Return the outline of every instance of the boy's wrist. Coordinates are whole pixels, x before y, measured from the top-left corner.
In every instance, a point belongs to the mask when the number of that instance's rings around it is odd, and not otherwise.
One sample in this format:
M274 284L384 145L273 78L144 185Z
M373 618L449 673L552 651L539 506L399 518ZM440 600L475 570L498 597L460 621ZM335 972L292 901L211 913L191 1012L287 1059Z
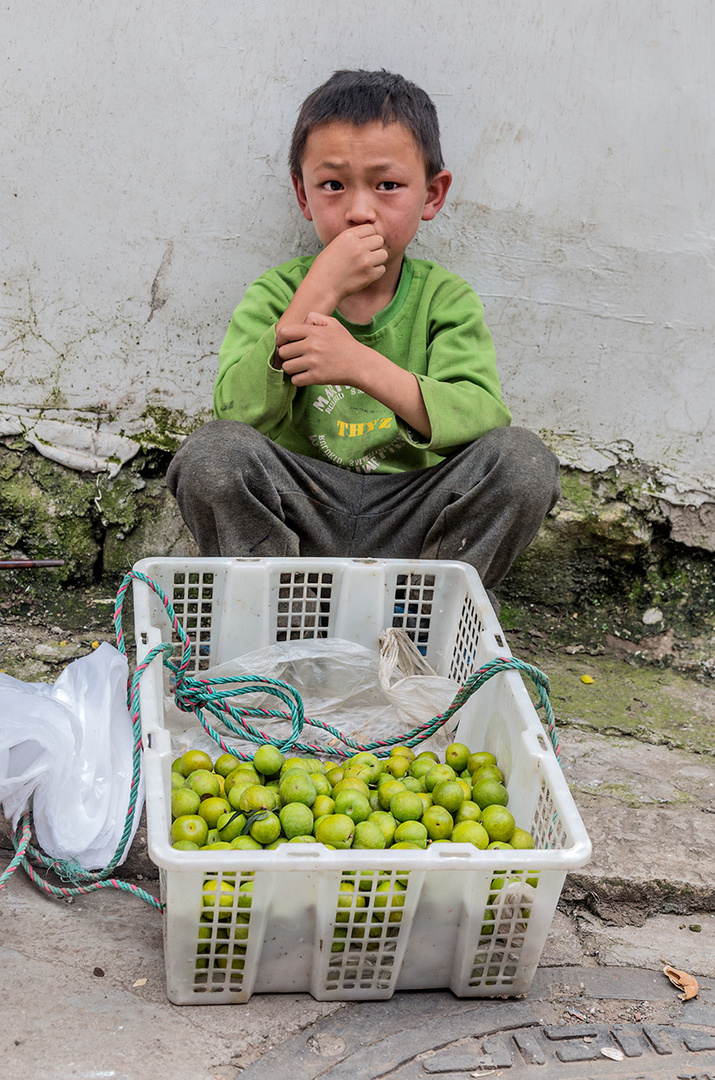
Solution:
M340 290L340 284L334 275L322 273L317 258L311 266L298 291L308 299L312 296L313 301L309 306L310 311L318 311L322 314L331 315L347 294Z

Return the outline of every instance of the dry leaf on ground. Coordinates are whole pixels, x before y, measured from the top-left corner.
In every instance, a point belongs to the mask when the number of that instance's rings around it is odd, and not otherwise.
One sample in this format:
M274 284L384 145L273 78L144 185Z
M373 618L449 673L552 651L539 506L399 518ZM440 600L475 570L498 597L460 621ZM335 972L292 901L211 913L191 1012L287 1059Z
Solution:
M684 992L678 995L681 1001L685 1001L697 997L699 992L699 986L695 978L687 972L681 971L670 966L666 965L663 969L664 973L676 987Z

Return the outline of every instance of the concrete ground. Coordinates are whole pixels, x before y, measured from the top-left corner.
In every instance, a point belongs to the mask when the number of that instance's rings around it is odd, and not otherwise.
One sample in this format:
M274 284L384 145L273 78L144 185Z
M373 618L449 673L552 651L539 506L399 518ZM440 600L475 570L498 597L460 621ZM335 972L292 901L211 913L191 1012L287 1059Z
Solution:
M551 651L543 641L509 636L513 651L549 673L561 740L563 768L595 848L589 865L568 877L534 983L524 1000L459 1000L449 991L399 993L385 1002L321 1003L306 995L255 995L246 1005L174 1006L165 995L161 914L139 900L109 889L70 902L45 898L19 870L0 893L0 984L5 1008L0 1033L0 1074L7 1080L24 1080L29 1075L137 1080L265 1080L269 1077L414 1080L436 1074L447 1080L483 1075L567 1077L715 1077L715 762L713 755L715 681L681 674L671 667L635 666L625 657ZM139 838L126 869L157 895L158 883ZM693 975L699 984L699 996L685 1003L661 969L667 965Z

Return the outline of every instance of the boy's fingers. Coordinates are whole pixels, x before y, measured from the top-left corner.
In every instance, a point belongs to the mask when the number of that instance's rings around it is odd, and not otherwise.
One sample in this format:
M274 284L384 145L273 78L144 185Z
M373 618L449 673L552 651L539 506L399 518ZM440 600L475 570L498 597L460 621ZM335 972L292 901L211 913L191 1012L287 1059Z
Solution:
M366 223L358 226L353 226L351 231L358 237L363 238L378 234L374 225L370 223Z
M279 348L283 345L292 341L301 340L305 337L307 333L306 326L307 320L301 324L290 324L282 327L277 336L277 344Z
M317 312L310 312L304 321L304 325L321 325L325 326L329 325L330 319L329 317Z

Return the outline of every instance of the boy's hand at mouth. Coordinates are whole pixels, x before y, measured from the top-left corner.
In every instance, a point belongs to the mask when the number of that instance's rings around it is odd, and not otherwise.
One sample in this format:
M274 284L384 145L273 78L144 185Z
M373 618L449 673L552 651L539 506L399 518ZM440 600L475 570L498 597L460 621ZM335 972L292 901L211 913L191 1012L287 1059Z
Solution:
M366 223L345 230L337 235L315 259L310 271L318 281L324 281L326 290L338 296L334 308L346 297L360 291L380 279L384 274L388 255L383 238L372 224Z

